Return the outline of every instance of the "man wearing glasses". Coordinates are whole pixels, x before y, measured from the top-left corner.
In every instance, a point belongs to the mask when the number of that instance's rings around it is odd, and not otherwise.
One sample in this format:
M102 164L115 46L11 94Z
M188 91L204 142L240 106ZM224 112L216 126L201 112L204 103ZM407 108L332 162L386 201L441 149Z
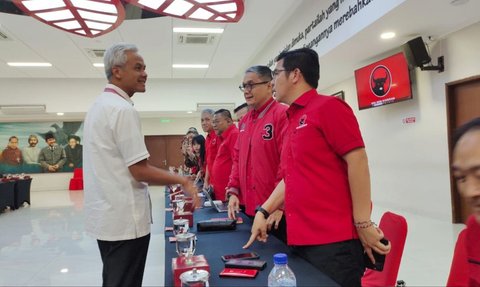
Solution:
M266 242L267 217L284 204L287 223L287 241L299 255L342 286L360 286L365 267L363 256L364 250L373 261L372 249L381 254L387 254L391 244L385 245L380 242L384 235L370 219L371 205L369 170L367 158L358 124L350 107L344 102L334 97L319 95L316 91L319 78L319 62L317 53L313 49L302 48L281 53L277 58L276 67L273 73L273 89L277 100L290 105L287 111L288 122L281 159L282 179L267 201L258 209L252 228L252 235L244 248L250 246L255 239Z
M279 170L281 150L287 122L286 113L287 106L280 104L273 99L272 92L272 72L267 66L253 66L246 70L242 84L239 88L243 93L250 110L239 123L239 137L235 149L234 161L227 190L227 196L229 196L229 217L235 220L241 202L245 205L245 213L251 217L255 216L256 208L265 202L281 179ZM286 243L285 221L282 210L277 210L268 217L268 230L274 225L273 234Z

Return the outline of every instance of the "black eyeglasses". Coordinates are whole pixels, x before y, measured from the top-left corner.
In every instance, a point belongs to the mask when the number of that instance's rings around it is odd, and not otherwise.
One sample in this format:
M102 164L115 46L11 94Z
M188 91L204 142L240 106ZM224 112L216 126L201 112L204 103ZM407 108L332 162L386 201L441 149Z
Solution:
M279 75L279 73L283 72L284 71L288 71L285 69L276 69L272 71L272 78L274 78Z
M271 81L262 81L264 82L252 83L245 83L247 84L242 83L239 87L239 89L243 92L247 91L251 91L252 90L254 86L268 83Z

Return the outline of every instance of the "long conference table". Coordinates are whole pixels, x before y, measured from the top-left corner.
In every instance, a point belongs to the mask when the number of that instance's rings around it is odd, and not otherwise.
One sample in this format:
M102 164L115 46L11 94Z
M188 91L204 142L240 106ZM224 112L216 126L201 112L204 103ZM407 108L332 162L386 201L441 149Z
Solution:
M333 281L309 263L291 251L289 247L273 236L269 236L267 243L263 243L257 241L247 250L241 248L249 239L251 232L252 220L240 212L239 215L243 219L243 223L237 225L236 230L230 231L219 231L197 232L196 225L198 221L216 218L226 218L228 213L219 213L212 207L205 207L196 210L194 213L194 226L188 231L196 234L197 240L195 255L204 255L206 258L210 267L210 273L209 282L210 286L267 286L268 275L273 267L273 254L282 252L288 254L288 264L295 274L297 282L297 286L339 286ZM267 262L266 268L258 273L255 279L241 278L231 278L219 277L219 274L224 267L224 263L221 259L221 255L242 253L254 251L260 255L260 259ZM174 236L171 231L165 231L165 286L173 286L174 282L172 268L172 259L178 256L176 252L176 247L175 243L170 243L168 237ZM166 210L165 225L167 227L173 226L172 211ZM167 194L165 207L169 207L169 197Z

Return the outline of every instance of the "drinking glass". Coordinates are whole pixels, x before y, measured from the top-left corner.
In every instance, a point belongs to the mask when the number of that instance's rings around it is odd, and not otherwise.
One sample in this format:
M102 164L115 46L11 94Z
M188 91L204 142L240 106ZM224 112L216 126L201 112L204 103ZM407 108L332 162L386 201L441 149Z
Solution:
M173 231L174 235L185 233L188 233L189 229L189 220L187 219L176 219L174 220L173 221Z
M178 255L187 259L187 263L191 261L191 257L194 255L196 247L196 237L194 233L181 233L176 235L175 234L176 240L176 250Z

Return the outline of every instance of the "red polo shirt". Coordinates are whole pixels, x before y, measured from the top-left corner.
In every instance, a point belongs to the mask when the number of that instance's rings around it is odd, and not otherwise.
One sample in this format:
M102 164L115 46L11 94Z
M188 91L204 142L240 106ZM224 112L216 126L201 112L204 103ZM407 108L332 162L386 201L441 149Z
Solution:
M209 182L211 185L213 182L212 174L211 173L211 169L215 160L219 144L219 140L218 137L213 129L208 133L206 137L205 146L206 153L205 158L205 172L207 169L210 173L210 177Z
M225 196L226 188L231 171L233 162L234 152L234 147L238 137L239 132L237 127L232 123L219 137L222 140L218 148L217 154L210 173L214 176L214 180L213 184L215 196L216 200L220 200L225 201Z
M469 282L468 286L480 286L480 232L480 224L476 220L474 215L471 215L467 221L466 245L469 269Z
M282 152L282 170L286 186L285 197L285 208L287 224L287 236L289 245L314 245L338 242L358 238L353 222L352 204L347 171L347 165L342 156L355 149L365 147L363 142L357 121L350 107L344 102L334 97L319 95L313 88L298 98L287 110L288 122L287 131Z
M235 155L228 185L229 188L234 188L238 190L240 200L245 206L245 212L247 215L254 216L256 206L264 203L268 198L278 183L281 179L280 166L280 158L283 140L287 125L286 112L288 107L275 101L272 98L258 110L252 110L247 113L239 124L239 134L237 142L235 146Z

